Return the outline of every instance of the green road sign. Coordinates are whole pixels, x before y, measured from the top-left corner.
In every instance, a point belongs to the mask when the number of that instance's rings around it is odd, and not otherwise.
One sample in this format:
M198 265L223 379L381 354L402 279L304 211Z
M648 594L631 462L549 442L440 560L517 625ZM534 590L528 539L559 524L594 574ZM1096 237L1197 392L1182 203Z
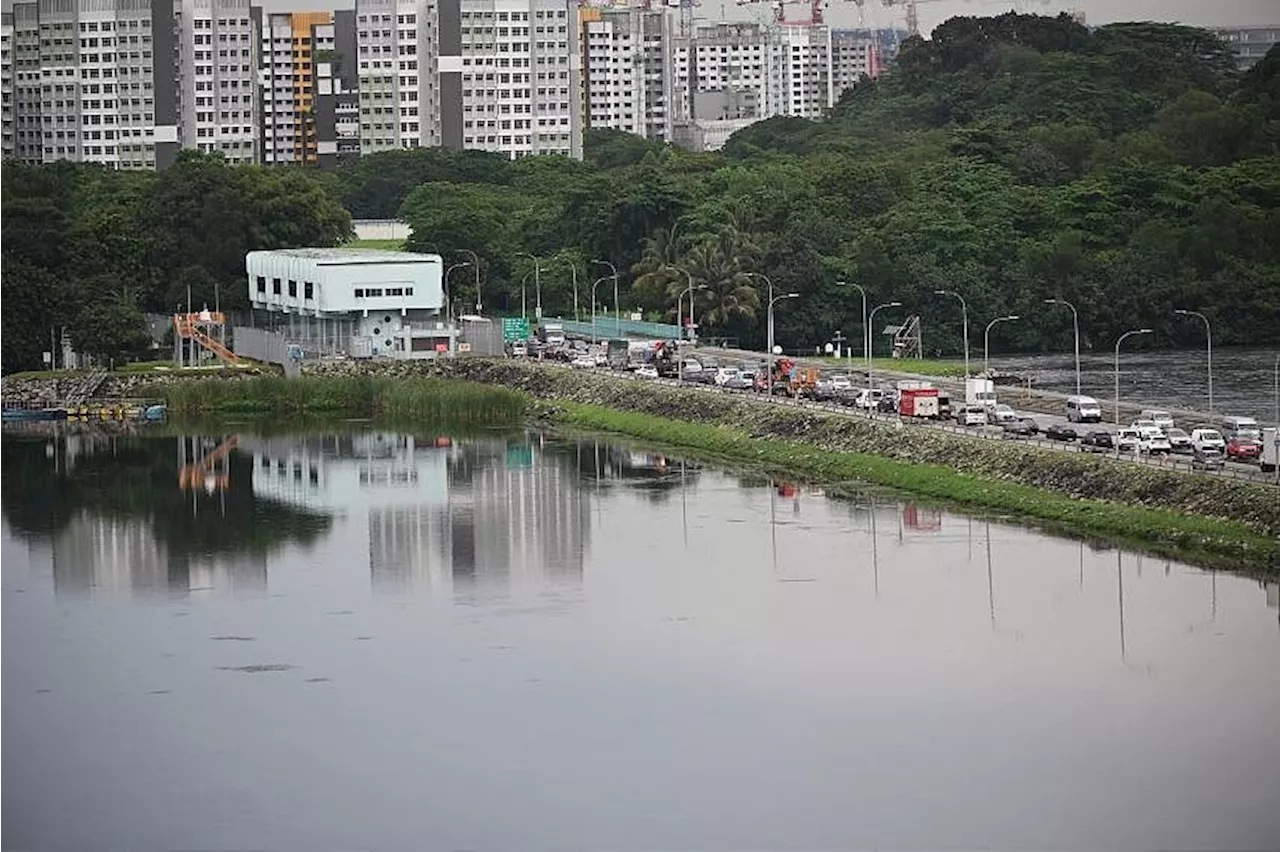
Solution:
M507 317L502 320L503 337L504 341L528 340L530 335L529 332L529 323L527 319L515 317Z

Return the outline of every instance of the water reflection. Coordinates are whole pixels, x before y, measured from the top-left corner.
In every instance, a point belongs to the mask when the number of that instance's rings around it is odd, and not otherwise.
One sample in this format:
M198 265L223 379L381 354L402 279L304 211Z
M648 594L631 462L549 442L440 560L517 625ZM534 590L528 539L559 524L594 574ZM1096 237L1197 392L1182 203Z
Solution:
M821 848L868 847L1259 848L1280 832L1280 739L1272 736L1280 706L1280 587L1033 531L998 517L967 517L870 489L824 489L757 474L734 475L600 440L569 440L538 432L504 435L437 434L422 432L275 436L234 433L83 444L4 445L6 531L4 544L5 734L4 769L24 782L4 786L5 842L15 848ZM251 597L190 592L208 589L254 589ZM161 589L176 597L136 602L140 591ZM66 801L103 803L67 816Z

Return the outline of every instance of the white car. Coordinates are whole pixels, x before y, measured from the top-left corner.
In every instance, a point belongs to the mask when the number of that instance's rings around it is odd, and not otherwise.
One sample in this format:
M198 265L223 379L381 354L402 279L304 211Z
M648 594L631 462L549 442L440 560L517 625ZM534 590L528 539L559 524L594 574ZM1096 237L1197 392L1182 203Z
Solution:
M1203 428L1192 430L1191 436L1192 449L1203 452L1207 450L1225 453L1225 440L1220 432L1214 429Z
M699 373L704 369L701 363L695 359L688 358L683 361L682 370L684 374Z
M1145 453L1150 454L1167 454L1172 452L1172 447L1170 442L1161 430L1157 432L1146 432L1142 434L1142 438L1140 442L1140 450Z
M1149 409L1144 409L1140 414L1141 420L1150 420L1157 426L1163 430L1167 430L1175 426L1174 420L1170 412L1165 410Z
M718 386L722 386L732 379L740 378L742 372L736 368L718 368L715 373L714 378L714 383Z
M1140 450L1143 437L1141 433L1136 429L1130 428L1122 428L1117 430L1113 438L1116 451L1121 453L1125 452L1136 453Z
M595 359L591 356L581 355L572 359L571 366L576 369L591 369L597 366Z
M829 380L832 391L849 391L853 386L850 377L846 375L832 375Z
M976 404L970 404L962 407L957 410L955 417L957 424L963 427L976 426L983 426L987 425L988 419L988 410L985 406Z
M659 375L657 369L652 365L646 364L638 367L635 371L636 378L647 379L656 379Z
M997 404L994 408L991 414L991 419L993 423L1000 425L1007 423L1016 422L1018 418L1017 414L1011 406L1004 404Z
M1192 444L1190 436L1180 428L1172 427L1165 430L1165 434L1168 439L1173 452L1183 454L1188 454L1192 452Z

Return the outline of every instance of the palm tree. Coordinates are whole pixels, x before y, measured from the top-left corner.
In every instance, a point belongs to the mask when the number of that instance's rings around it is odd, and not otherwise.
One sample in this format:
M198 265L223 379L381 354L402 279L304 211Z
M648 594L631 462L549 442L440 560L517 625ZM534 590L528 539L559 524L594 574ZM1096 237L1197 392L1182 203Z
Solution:
M697 292L698 315L704 325L723 328L738 320L751 321L757 318L761 303L759 294L747 273L754 260L753 244L734 228L728 225L717 235L696 246L690 251L685 264L695 283L706 284L706 289Z
M645 305L655 307L667 304L667 297L675 286L684 279L677 267L680 260L679 244L681 239L678 222L665 229L659 229L646 239L642 259L631 268L634 277L632 289ZM675 297L671 296L670 300L673 304Z

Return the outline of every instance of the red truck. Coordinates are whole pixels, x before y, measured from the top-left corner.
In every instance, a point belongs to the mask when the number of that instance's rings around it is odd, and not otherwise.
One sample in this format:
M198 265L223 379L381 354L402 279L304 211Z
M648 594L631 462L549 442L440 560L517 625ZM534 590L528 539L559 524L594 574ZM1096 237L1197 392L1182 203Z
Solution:
M905 388L900 390L899 405L899 414L905 417L938 418L940 413L939 406L939 392L937 388Z

